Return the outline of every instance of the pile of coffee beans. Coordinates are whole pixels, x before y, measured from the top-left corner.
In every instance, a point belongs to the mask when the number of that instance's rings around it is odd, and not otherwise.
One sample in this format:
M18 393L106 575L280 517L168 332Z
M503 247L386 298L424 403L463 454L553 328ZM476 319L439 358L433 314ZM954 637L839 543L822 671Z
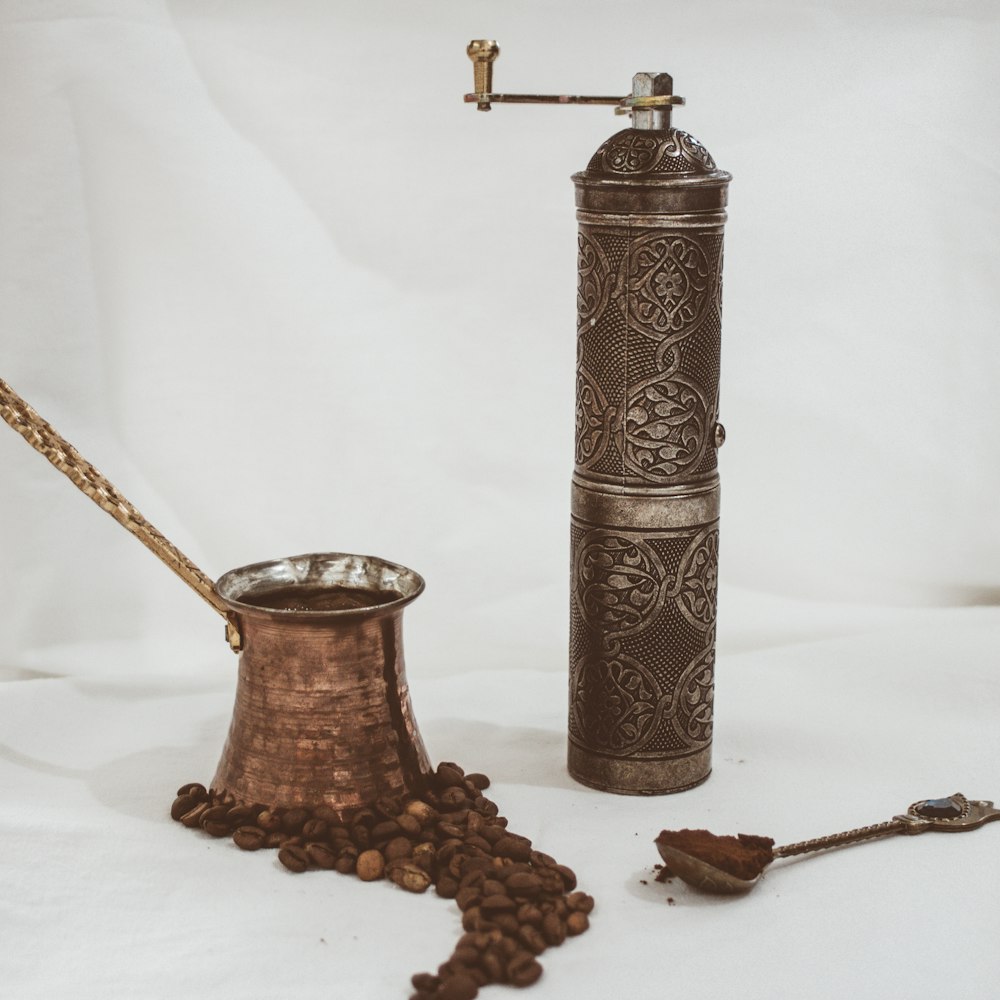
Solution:
M484 984L501 983L523 988L537 981L543 972L537 957L545 950L587 930L594 898L577 890L575 872L534 848L530 840L511 832L497 805L483 794L491 782L484 774L466 774L456 763L440 763L420 797L405 799L386 798L346 816L324 806L288 809L239 804L196 783L181 787L171 810L172 819L216 837L230 837L242 850L277 848L279 861L290 871L300 873L312 868L330 869L368 881L388 879L404 890L421 894L433 886L440 897L454 900L462 912L463 934L449 959L434 972L414 975L412 1000L472 1000Z

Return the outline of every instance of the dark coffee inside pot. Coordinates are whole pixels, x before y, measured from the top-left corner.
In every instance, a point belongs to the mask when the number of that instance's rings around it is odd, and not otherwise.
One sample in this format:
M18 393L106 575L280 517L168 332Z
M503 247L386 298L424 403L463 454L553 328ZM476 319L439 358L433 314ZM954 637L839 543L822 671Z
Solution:
M337 585L317 586L291 584L253 592L239 597L240 603L262 608L292 611L339 611L374 607L384 605L401 598L401 594L392 590L378 590L366 588L355 588Z

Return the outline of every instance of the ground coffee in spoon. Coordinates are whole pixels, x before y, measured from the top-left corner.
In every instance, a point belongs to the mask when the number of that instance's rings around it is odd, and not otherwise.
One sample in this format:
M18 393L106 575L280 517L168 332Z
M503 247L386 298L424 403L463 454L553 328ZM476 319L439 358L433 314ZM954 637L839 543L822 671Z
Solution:
M588 929L594 898L577 890L574 872L533 847L531 841L510 831L496 804L482 794L491 783L484 774L466 774L456 763L441 763L420 798L379 800L373 807L342 815L326 807L280 809L261 804L243 805L194 783L181 787L171 810L172 819L215 837L230 837L243 851L277 848L279 861L291 872L300 873L319 868L355 875L367 882L388 879L404 890L421 894L433 886L440 897L454 899L462 913L463 934L450 957L433 972L414 974L412 1000L472 1000L482 986L496 982L524 988L542 976L539 954Z
M773 839L754 835L720 836L705 830L682 829L678 831L662 831L655 842L675 849L713 866L737 878L750 881L760 875L773 859Z

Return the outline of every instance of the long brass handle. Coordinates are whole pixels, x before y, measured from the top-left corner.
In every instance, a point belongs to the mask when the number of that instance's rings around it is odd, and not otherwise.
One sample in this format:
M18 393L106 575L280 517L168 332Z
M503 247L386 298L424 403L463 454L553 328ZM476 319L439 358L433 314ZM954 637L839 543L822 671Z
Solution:
M226 618L228 626L232 627L228 608L216 592L214 582L173 544L158 531L113 485L4 381L0 378L0 416L38 452L67 477L85 494L137 538L219 614Z

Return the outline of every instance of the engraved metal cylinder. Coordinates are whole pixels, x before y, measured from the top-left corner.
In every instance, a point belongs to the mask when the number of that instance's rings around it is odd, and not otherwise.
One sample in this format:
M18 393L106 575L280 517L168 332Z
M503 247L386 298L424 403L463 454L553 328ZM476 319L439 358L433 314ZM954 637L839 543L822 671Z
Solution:
M424 580L410 569L373 557L333 553L307 555L256 564L231 571L220 578L216 589L236 616L243 641L233 718L212 787L243 802L286 807L326 805L341 813L373 804L380 797L420 793L431 768L410 704L403 657L402 610L424 590ZM386 603L355 609L324 611L274 610L245 602L256 593L297 586L362 588L395 595Z
M716 451L724 436L718 419L723 237L729 174L718 169L706 148L689 134L670 127L669 115L648 116L608 139L574 180L579 221L576 460L572 486L569 771L577 781L603 790L635 794L659 794L691 788L710 774L714 683L719 497ZM639 74L636 94L670 93L668 75Z

